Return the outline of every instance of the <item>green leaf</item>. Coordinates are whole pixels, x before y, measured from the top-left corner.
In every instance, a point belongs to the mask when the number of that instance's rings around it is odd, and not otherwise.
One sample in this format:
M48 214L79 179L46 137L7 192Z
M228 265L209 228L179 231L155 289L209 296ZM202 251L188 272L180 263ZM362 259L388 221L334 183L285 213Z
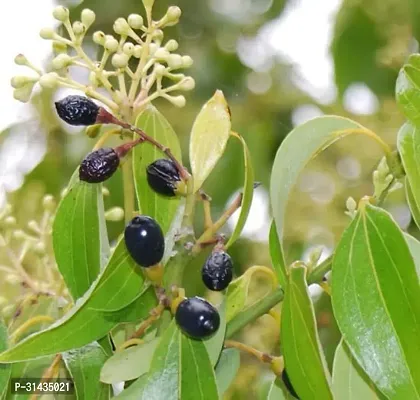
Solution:
M220 319L220 325L218 331L210 338L203 341L206 347L211 363L213 368L216 364L223 348L223 344L225 339L226 327L226 300L224 300L218 308Z
M212 98L205 104L196 118L192 128L189 151L190 161L194 182L194 192L198 190L209 175L224 152L231 132L231 120L229 108L223 93L218 89Z
M213 400L218 398L215 376L207 351L202 341L198 340L193 340L182 334L173 320L161 338L160 342L154 354L150 370L146 379L142 377L119 395L118 399L157 400Z
M271 173L270 192L271 206L281 248L280 255L284 255L282 244L284 237L284 228L288 201L291 192L298 179L299 174L310 160L323 150L341 138L352 133L352 130L364 129L362 126L348 119L334 116L323 116L311 120L303 124L292 130L282 143L277 152ZM280 264L287 265L285 260L283 259ZM281 276L279 275L279 280L281 283Z
M341 340L336 350L334 359L333 370L332 387L333 393L336 399L344 400L363 399L384 399L384 395L380 394L361 368L359 366L345 343Z
M281 317L281 334L280 341L282 346L285 365L292 385L300 397L304 399L333 399L330 387L330 377L318 335L314 311L308 290L305 276L307 268L298 264L290 269L289 280L283 303Z
M335 317L345 340L357 362L381 391L388 397L394 399L420 399L420 365L418 361L420 356L420 287L413 260L401 230L386 211L364 203L354 219L344 233L336 249L333 260L332 279L332 303Z
M180 202L179 198L170 198L159 195L150 188L147 181L146 169L148 165L158 159L165 158L165 156L159 149L147 142L145 142L134 148L132 157L135 182L135 190L142 214L150 216L158 222L165 235L168 231L172 221L176 213ZM142 129L151 137L163 145L169 148L176 159L182 163L182 158L180 146L178 138L172 127L165 117L152 105L150 104L136 120L136 126Z
M221 354L215 370L217 384L218 388L219 395L221 398L226 391L227 391L234 380L236 376L240 366L240 353L238 349L232 348L224 349Z
M291 400L295 399L288 391L285 387L283 381L279 378L275 378L270 386L269 392L268 392L267 396L267 400Z
M110 386L99 381L99 378L101 369L107 357L101 346L96 341L79 349L71 350L62 354L64 362L74 382L76 394L78 399L94 399L101 400L110 398Z
M405 66L400 71L396 84L396 95L397 103L401 111L409 121L416 125L420 125L420 89L415 82L413 82L409 75L411 71Z
M139 269L126 251L124 241L120 240L106 267L88 291L63 318L45 330L34 334L24 339L15 346L0 354L0 362L12 362L23 361L81 347L101 338L118 324L125 322L133 322L143 319L156 304L156 298L152 288L144 284L144 280Z
M269 244L270 254L273 266L277 274L279 281L281 287L286 287L288 278L287 277L287 271L281 246L277 232L277 227L276 229L275 221L273 221L270 228L269 237Z
M60 203L53 224L53 243L55 258L59 269L73 298L77 299L84 294L97 277L101 268L105 263L109 251L104 212L101 184L90 184L77 180L70 188Z
M254 174L251 157L248 147L245 141L242 136L235 134L234 133L234 137L238 138L241 142L243 147L244 155L244 169L245 171L244 186L241 205L239 218L237 223L231 236L226 245L226 248L229 248L239 237L245 225L251 206L253 197L254 187Z
M0 399L2 399L5 395L8 387L9 381L11 374L11 365L0 364ZM8 346L8 333L7 328L0 318L0 351L6 350Z
M420 229L420 210L417 205L416 200L414 196L407 177L405 177L405 187L406 199L410 209L412 217L418 228L419 227Z
M420 243L417 239L406 233L404 233L404 237L408 245L409 249L414 261L416 270L418 277L420 277Z
M148 372L154 352L160 340L157 338L150 341L118 351L106 361L101 371L100 378L101 381L106 383L113 384L123 381L133 380Z

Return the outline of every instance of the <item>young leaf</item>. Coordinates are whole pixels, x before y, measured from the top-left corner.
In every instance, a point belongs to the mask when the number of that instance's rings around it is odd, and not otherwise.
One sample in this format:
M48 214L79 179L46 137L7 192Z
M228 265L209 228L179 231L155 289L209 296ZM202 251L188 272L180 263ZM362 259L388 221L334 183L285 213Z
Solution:
M9 384L9 380L11 375L11 365L4 364L0 364L0 399L2 399L5 395ZM6 350L8 346L8 333L7 328L0 318L0 351Z
M420 124L420 88L418 78L420 71L416 70L412 67L406 65L401 69L396 82L396 99L400 109L407 119L416 126ZM413 74L413 70L417 72Z
M173 320L162 337L155 351L149 373L146 378L142 377L132 385L118 397L119 399L156 400L213 400L218 398L215 376L205 346L201 340L193 340L182 334Z
M243 192L241 205L239 218L234 230L231 236L226 245L226 248L229 248L239 237L245 225L251 206L253 197L254 187L254 173L252 165L251 156L249 150L245 141L242 136L236 134L232 135L237 138L241 141L243 147L244 155L244 163L245 175Z
M191 132L189 153L194 183L194 192L198 190L209 175L219 159L224 153L231 130L231 120L229 108L223 93L218 89L212 98L205 104L196 118Z
M275 221L272 221L269 234L269 244L270 254L274 270L276 271L281 287L286 287L288 278L287 277L287 271L282 249L277 232Z
M101 371L100 378L101 381L106 383L113 384L123 381L133 380L148 372L150 367L151 361L159 340L158 338L157 338L150 341L118 351L106 361Z
M147 316L156 303L156 298L152 288L144 284L144 280L138 268L127 252L123 240L120 240L106 267L85 295L77 301L74 307L60 320L45 330L32 335L24 339L15 346L0 354L0 362L13 362L22 361L70 350L81 347L101 338L105 335L119 323L137 321Z
M281 313L281 334L280 341L282 345L285 366L292 385L299 396L304 399L333 399L330 384L330 377L318 335L314 311L308 290L305 276L307 267L297 265L291 268L289 275L289 282L286 290Z
M223 395L229 388L236 376L240 366L240 353L238 349L233 348L229 348L222 351L221 355L216 367L215 372L219 395L222 398Z
M381 391L389 398L396 399L420 398L420 366L418 362L420 355L420 287L413 260L401 230L386 211L364 203L354 219L344 233L338 245L333 259L332 280L332 305L338 325L348 346L358 363Z
M342 400L365 399L369 399L373 400L378 399L384 399L384 396L379 392L378 392L373 384L359 366L346 345L342 339L336 349L333 367L332 388L335 398Z
M285 387L284 384L280 378L275 378L270 386L269 392L268 392L267 396L267 400L291 400L295 399L288 391Z
M145 142L133 149L133 155L132 159L136 193L142 214L150 216L158 222L165 234L166 234L177 211L180 200L177 198L169 198L158 194L149 187L147 180L146 169L148 165L158 159L165 158L165 154L148 142ZM136 126L143 130L154 139L163 145L169 148L176 159L182 163L182 158L179 140L171 125L167 120L153 105L149 105L136 120Z
M203 341L207 350L211 362L212 368L216 365L222 350L225 337L226 329L226 301L224 300L218 308L220 319L220 325L218 331L210 338Z
M64 362L73 380L75 387L75 391L78 399L93 399L102 400L110 398L110 386L99 381L100 371L107 357L101 346L96 341L79 349L69 351L62 354Z
M90 184L76 180L60 203L53 224L53 243L55 258L59 269L73 298L78 299L85 293L97 277L108 256L109 250L104 214L101 184Z
M284 252L282 249L282 244L284 236L284 226L286 215L286 208L291 191L297 181L299 174L310 160L319 153L333 143L356 130L364 129L362 126L348 119L335 116L325 116L310 120L291 131L282 143L276 155L271 174L270 195L273 216L276 226L281 248L280 254L283 259L281 265L287 265L284 259ZM279 280L281 283L281 277L279 274Z

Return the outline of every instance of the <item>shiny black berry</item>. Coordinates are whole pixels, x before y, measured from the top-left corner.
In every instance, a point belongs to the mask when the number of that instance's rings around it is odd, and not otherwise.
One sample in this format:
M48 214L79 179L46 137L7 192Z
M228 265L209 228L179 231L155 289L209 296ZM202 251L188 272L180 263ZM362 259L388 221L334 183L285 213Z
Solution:
M125 228L124 237L126 246L129 253L136 263L143 267L150 267L159 263L163 257L165 245L163 232L157 222L153 218L146 216L137 216L132 219Z
M220 323L220 317L218 312L215 307L205 300L199 297L192 297L184 300L179 304L175 314L176 321L181 330L189 336L196 339L202 339L212 335L218 330Z
M210 255L206 261L202 269L202 279L206 287L211 290L216 291L220 291L224 289L228 286L232 279L233 273L233 266L231 258L226 252L216 250Z
M99 111L99 106L94 103L93 101L86 97L77 95L70 95L59 101L55 103L56 110L60 118L69 124L77 126L81 125L86 126L95 124Z
M147 180L151 188L156 192L164 196L172 197L176 195L176 192L178 184L181 180L179 172L174 162L168 159L159 159L147 166Z
M299 398L293 387L286 371L286 369L283 369L282 375L282 379L284 384L291 395L298 399L300 399Z
M113 175L117 169L120 163L120 157L114 149L110 148L102 148L90 153L89 153L81 163L79 170L79 176L80 180L92 183L97 183L105 181Z

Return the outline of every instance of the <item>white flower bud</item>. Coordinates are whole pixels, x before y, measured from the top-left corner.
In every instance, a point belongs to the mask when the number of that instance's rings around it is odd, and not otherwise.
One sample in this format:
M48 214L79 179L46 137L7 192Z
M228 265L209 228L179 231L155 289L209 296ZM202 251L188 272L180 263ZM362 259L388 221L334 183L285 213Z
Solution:
M95 13L92 10L88 9L84 9L81 14L81 20L83 24L87 27L90 27L93 23L95 21L96 17Z
M173 69L177 69L182 67L183 66L183 62L182 57L178 54L172 54L168 57L167 62L169 67Z
M51 195L45 195L43 198L42 204L44 209L48 211L54 211L56 204L54 197Z
M117 51L118 47L118 41L114 38L109 38L107 37L104 44L105 49L109 51L109 52L113 52Z
M164 24L167 26L171 26L174 25L178 23L181 15L181 10L179 7L175 6L170 6L168 9L166 16L165 16L168 22L168 23Z
M72 62L72 58L67 54L59 54L59 55L55 57L52 61L51 66L52 64L53 69L58 70L69 66Z
M57 6L53 11L53 17L57 20L63 22L69 19L69 10L65 7L61 6Z
M346 201L346 206L348 210L348 211L353 212L357 209L357 204L353 197L349 197Z
M128 23L132 29L141 29L143 25L143 17L137 14L130 14L128 18Z
M53 51L55 54L59 54L66 53L67 51L67 46L66 44L59 41L54 41L52 45L53 49Z
M76 36L78 36L83 35L86 31L86 27L83 23L79 21L75 21L72 26L73 31Z
M195 87L195 80L191 77L185 77L179 84L179 90L188 91L193 90Z
M13 236L14 238L19 240L26 239L28 236L24 231L19 229L20 230L16 230L13 232Z
M18 54L15 58L14 60L15 64L20 65L27 65L28 63L28 61L26 57L22 54Z
M133 55L134 51L134 44L129 42L128 42L123 45L123 51L127 56L131 57Z
M135 45L134 47L133 56L136 58L140 58L142 53L142 46L138 45Z
M58 84L58 74L54 72L50 72L52 73L48 73L40 77L39 82L39 83L43 88L54 89Z
M11 80L11 86L16 89L21 88L28 84L29 83L36 81L36 78L32 78L25 76L13 76Z
M177 107L181 108L185 106L186 102L186 100L184 96L180 95L178 96L168 96L166 97L171 103Z
M24 103L28 102L31 96L34 85L34 83L32 84L28 84L23 87L15 89L13 92L13 96L15 99Z
M177 50L179 45L177 41L173 39L171 39L164 46L167 51L172 52Z
M105 219L109 221L115 221L113 222L121 221L124 217L124 210L120 207L113 207L105 212Z
M165 73L166 69L167 68L163 65L158 63L156 64L155 65L154 70L156 74L156 75L161 76Z
M55 34L54 30L50 28L43 28L42 30L41 28L40 34L39 32L41 38L46 40L50 40L54 38Z
M182 56L182 64L183 68L188 68L192 66L193 64L193 59L189 56Z
M93 35L92 37L94 42L95 43L99 45L104 45L106 40L105 34L101 31L96 31Z
M114 22L113 27L114 31L118 34L121 35L127 35L130 33L131 29L127 21L123 18L119 18Z
M105 196L109 196L110 194L109 189L104 186L102 186L102 195Z
M169 57L170 53L164 48L158 48L154 55L155 58L161 60L165 60Z
M164 35L163 31L159 29L155 31L154 32L152 36L153 40L154 40L159 43L161 43L163 39Z
M153 43L152 42L149 46L149 53L152 57L158 49L160 47L157 44Z
M112 65L116 68L125 68L128 64L129 58L126 54L122 53L116 53L118 54L114 54L112 58Z
M4 221L4 225L10 228L11 227L17 226L16 225L16 221L15 217L11 216L7 216L9 217L6 217Z
M42 256L45 255L46 251L46 247L44 243L42 242L38 242L34 245L33 250L38 256Z
M34 232L38 233L40 231L39 226L39 224L34 220L32 220L28 222L28 228Z

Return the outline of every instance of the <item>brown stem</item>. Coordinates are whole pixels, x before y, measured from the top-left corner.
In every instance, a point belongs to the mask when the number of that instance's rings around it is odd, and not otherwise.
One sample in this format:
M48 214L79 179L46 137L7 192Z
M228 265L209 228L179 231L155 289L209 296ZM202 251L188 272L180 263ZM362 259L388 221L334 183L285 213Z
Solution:
M154 322L159 319L161 315L165 309L165 307L162 303L155 308L150 311L150 315L139 327L131 336L129 339L133 339L136 338L141 337L149 326Z
M236 341L230 340L225 340L224 345L225 348L235 348L242 351L252 355L258 359L262 362L271 364L275 357L263 352L257 350L245 344Z

